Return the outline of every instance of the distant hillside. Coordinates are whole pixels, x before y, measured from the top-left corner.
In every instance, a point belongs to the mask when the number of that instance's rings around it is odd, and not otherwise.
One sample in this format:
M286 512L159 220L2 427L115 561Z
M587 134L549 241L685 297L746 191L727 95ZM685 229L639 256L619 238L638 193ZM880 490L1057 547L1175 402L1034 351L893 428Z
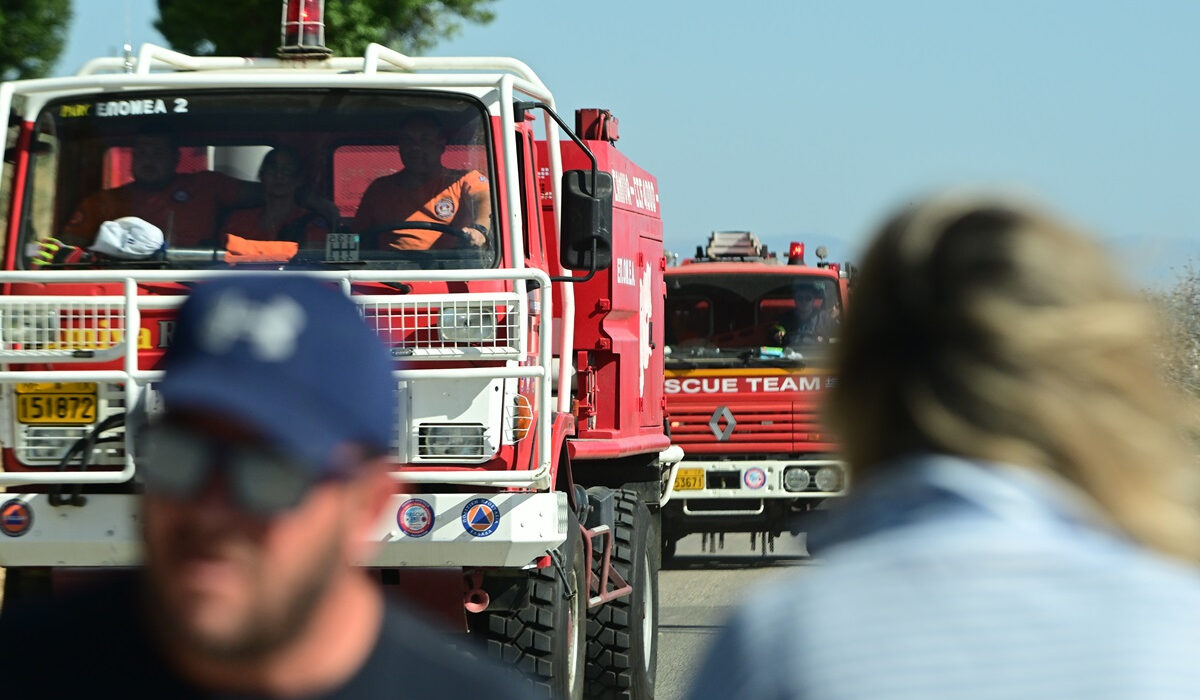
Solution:
M1106 245L1125 271L1130 282L1139 287L1164 288L1173 285L1187 270L1189 265L1200 269L1200 238L1156 238L1132 236L1105 241ZM792 241L803 241L806 247L806 263L816 263L815 249L821 245L827 246L830 262L850 261L860 263L864 242L852 242L844 238L807 233L781 234L768 232L759 234L760 239L772 250L782 257L786 256ZM708 231L683 246L667 244L667 249L685 258L695 256L696 245L704 243L708 237Z

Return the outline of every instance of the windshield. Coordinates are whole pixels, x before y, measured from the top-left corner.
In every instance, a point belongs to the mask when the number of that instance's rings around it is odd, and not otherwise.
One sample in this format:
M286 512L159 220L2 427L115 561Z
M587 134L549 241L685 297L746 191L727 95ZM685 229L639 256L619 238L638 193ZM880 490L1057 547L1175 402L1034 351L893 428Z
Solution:
M842 307L837 281L831 277L820 275L740 274L672 275L667 276L666 326L667 366L735 366L765 364L804 364L828 355L829 345L836 342Z
M187 268L261 264L392 269L490 267L498 260L488 119L479 102L456 96L336 89L130 93L59 100L46 105L36 123L21 234L24 267L156 267Z

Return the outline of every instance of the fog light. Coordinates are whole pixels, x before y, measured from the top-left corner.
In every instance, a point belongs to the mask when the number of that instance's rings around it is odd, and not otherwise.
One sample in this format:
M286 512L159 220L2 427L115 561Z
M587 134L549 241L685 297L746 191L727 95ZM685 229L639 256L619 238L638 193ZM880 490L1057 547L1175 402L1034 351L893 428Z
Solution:
M6 344L23 344L27 350L41 349L57 340L60 327L59 312L51 309L34 307L19 307L4 310L0 316L0 342Z
M810 476L808 471L802 467L791 467L785 470L783 480L784 486L787 491L803 491L810 485Z
M820 491L829 492L838 491L841 487L841 474L838 468L831 466L827 466L821 468L817 473L815 479L817 487Z
M418 455L423 458L447 457L452 458L477 458L484 457L485 444L484 426L477 424L443 424L439 425L421 425L418 430Z
M477 304L466 303L461 305L451 304L442 307L439 320L439 331L442 339L451 342L490 342L495 340L497 333L494 307Z

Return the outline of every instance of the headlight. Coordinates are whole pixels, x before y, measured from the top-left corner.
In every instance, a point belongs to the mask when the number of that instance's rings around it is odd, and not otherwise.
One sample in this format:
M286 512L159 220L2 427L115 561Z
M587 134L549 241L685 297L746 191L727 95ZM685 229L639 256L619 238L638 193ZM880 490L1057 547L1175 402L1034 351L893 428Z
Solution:
M787 491L803 491L810 485L810 476L808 471L803 467L790 467L785 470L783 480L784 486Z
M58 311L44 308L15 307L5 310L0 317L0 331L4 343L9 344L18 343L30 346L24 349L37 349L58 341L60 324Z
M484 457L486 443L483 426L478 424L443 424L439 425L421 425L418 430L418 455L422 458L477 458Z
M451 342L490 342L496 340L496 318L494 306L468 303L456 303L443 306L440 313L439 324L440 335L443 340Z
M827 466L822 468L816 473L815 482L819 491L830 492L840 490L842 481L840 470L832 466Z

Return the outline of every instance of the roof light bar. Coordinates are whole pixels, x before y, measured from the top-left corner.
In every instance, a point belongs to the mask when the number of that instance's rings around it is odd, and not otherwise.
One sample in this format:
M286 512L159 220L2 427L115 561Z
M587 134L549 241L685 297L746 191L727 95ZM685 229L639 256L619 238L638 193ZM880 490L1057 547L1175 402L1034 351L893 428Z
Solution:
M324 45L324 0L283 0L283 11L281 23L281 45L278 50L279 58L326 58L333 52Z

